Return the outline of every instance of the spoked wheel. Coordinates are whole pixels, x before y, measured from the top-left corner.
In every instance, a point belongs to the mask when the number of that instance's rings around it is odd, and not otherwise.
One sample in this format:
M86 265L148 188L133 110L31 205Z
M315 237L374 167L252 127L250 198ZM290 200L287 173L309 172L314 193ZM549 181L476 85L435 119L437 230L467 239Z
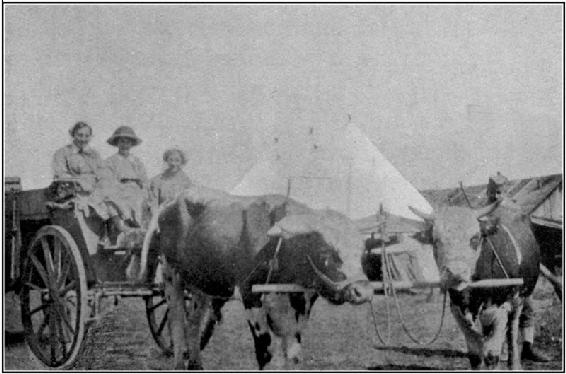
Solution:
M171 356L173 353L173 345L170 328L168 323L169 315L169 311L166 298L163 291L154 294L154 295L145 297L146 309L146 314L150 331L153 338L163 353L167 356ZM185 304L189 303L191 299L189 294L185 293Z
M87 284L83 260L75 242L69 233L59 226L44 226L37 233L31 243L22 267L22 286L20 296L22 321L28 346L36 358L44 365L51 368L62 369L71 367L78 357L87 328L88 306Z

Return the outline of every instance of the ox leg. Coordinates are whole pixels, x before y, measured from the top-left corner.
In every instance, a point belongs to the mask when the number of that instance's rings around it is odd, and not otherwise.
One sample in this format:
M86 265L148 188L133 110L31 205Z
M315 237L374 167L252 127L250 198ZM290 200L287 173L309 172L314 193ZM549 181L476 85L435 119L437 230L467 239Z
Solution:
M184 329L184 318L185 312L183 283L179 273L175 271L169 266L164 266L164 276L165 294L167 301L169 315L168 320L169 327L173 343L174 355L174 370L184 370L184 354L186 343Z
M225 303L225 300L221 299L212 299L211 308L207 309L204 326L200 342L200 349L203 350L208 343L213 333L215 325L221 322L222 318L221 309Z
M242 297L247 315L247 320L253 338L257 362L260 370L267 369L291 369L301 362L301 354L302 332L306 324L313 304L317 297L316 293L294 294L267 294L263 296L254 295L242 288Z
M502 348L505 342L505 338L508 331L507 327L510 308L510 306L507 302L500 306L493 304L489 301L480 313L479 318L482 328L482 333L484 337L483 348L484 362L488 369L497 369L499 366L502 352Z
M267 322L267 319L265 310L259 306L253 305L252 307L246 306L247 320L254 342L255 351L259 369L263 370L267 364L271 361L273 355L271 351L272 339Z
M313 292L307 292L299 294L295 293L290 294L289 297L290 303L294 311L294 322L292 325L293 331L286 335L291 337L291 343L287 349L286 356L289 361L296 366L302 362L301 345L303 332L306 328L312 307L317 297L317 294Z
M307 323L311 307L315 297L310 293L292 293L290 294L273 294L265 295L263 303L263 308L266 312L266 318L267 324L271 333L272 347L272 360L270 369L297 370L297 366L301 363L302 359L301 345L302 341L302 333Z
M465 339L468 351L468 357L472 370L479 370L482 368L483 360L483 343L481 334L474 328L471 316L465 314L461 311L460 307L454 304L451 304L451 311L459 327L464 334Z
M199 291L192 291L192 299L189 307L187 311L187 323L185 332L187 339L189 354L188 370L203 370L200 354L201 344L201 324L210 305L210 298Z
M508 367L512 370L522 370L519 348L519 319L523 307L522 298L517 297L513 301L511 310L509 316L507 333L508 355Z

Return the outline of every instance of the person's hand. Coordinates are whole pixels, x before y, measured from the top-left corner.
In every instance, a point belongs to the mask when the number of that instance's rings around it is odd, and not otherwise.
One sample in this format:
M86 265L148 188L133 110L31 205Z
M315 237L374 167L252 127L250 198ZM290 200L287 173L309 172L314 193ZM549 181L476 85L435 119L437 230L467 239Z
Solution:
M78 184L81 190L86 192L90 192L94 190L94 187L96 183L96 180L93 178L81 178L78 182Z

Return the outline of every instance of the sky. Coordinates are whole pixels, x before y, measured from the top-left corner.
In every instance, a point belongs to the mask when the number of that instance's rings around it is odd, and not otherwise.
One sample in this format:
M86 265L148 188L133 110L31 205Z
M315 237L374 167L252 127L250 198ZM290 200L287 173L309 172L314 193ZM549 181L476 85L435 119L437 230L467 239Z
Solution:
M78 120L86 121L95 129L91 145L107 158L117 151L105 141L119 125L131 126L144 143L132 150L144 162L151 177L163 170L162 152L175 145L188 153L187 174L200 183L230 191L253 165L272 150L275 137L287 145L277 151L291 154L314 133L330 136L350 121L356 124L409 182L419 189L455 187L460 180L466 185L487 183L487 177L499 171L511 179L563 172L563 7L559 4L462 4L254 5L112 4L84 5L4 4L4 109L3 114L4 176L21 176L24 189L46 187L52 178L51 161L54 152L71 141L67 130Z

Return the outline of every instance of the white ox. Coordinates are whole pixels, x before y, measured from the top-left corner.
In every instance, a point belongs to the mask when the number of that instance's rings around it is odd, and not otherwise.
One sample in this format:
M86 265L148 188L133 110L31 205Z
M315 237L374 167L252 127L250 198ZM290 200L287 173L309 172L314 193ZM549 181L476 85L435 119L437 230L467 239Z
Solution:
M435 259L439 268L442 287L448 290L451 301L451 310L459 326L465 335L470 363L473 369L496 368L500 360L502 347L506 337L508 345L508 366L515 371L521 368L518 347L518 325L524 298L531 294L535 286L539 272L540 255L538 246L530 227L529 218L516 208L507 203L499 205L495 204L477 211L460 207L442 207L429 216L412 208L415 213L425 220L429 228L428 232L418 237L433 244ZM523 287L504 287L485 289L471 289L467 287L473 281L498 278L523 278Z

